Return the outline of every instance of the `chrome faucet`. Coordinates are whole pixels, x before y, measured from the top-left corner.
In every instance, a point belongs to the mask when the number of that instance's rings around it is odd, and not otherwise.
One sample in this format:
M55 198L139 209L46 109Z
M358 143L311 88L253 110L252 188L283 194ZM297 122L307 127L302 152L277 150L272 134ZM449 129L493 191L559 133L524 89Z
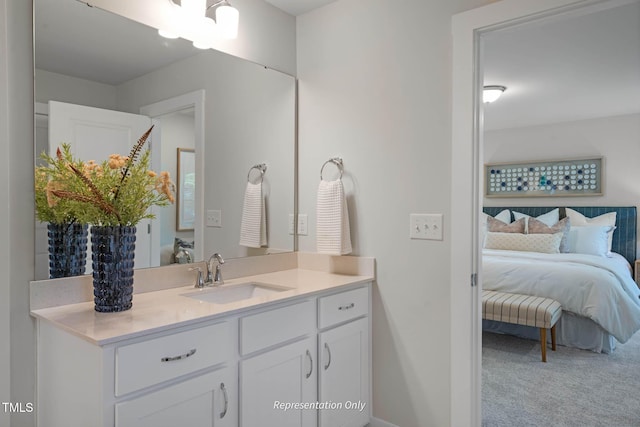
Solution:
M201 288L205 287L205 280L204 282L202 271L200 267L193 267L188 269L190 270L188 271L196 271L197 273L196 279L194 287L197 288Z
M224 284L221 271L221 266L225 261L219 253L214 253L209 259L206 264L206 279L204 283L215 286ZM217 262L215 270L215 273L212 273L211 264L212 260L216 260Z

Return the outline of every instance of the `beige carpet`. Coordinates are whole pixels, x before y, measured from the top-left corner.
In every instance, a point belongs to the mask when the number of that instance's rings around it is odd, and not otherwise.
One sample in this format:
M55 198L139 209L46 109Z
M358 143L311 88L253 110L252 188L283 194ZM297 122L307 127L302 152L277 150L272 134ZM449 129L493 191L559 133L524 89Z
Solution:
M601 354L559 346L556 353L547 348L547 363L541 363L539 342L515 337L483 332L482 408L483 414L483 427L547 427L640 427L640 331L625 344L619 344L613 354Z

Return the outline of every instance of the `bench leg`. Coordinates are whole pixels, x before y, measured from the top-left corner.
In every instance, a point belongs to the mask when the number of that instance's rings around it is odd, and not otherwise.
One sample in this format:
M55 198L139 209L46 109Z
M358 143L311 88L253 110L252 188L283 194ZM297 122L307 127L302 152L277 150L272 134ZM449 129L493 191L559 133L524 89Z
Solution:
M551 329L552 351L556 351L556 325L553 325Z
M546 328L540 328L540 340L541 348L542 362L546 362Z

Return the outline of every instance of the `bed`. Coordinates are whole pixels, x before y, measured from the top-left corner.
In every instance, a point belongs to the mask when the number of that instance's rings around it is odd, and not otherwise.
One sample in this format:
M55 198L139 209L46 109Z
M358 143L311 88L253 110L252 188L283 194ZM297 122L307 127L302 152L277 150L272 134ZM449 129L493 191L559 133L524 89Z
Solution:
M635 207L573 207L558 209L559 219L565 218L567 211L576 219L577 212L589 220L615 211L615 228L609 238L610 253L605 256L581 253L545 253L523 250L505 250L492 244L483 249L483 262L482 283L483 289L553 298L562 304L563 314L557 326L557 338L559 344L598 352L613 353L617 343L624 343L640 329L640 290L633 280L631 268L636 258L636 240L637 216ZM510 334L532 339L538 339L538 331L534 328L483 320L483 329L487 331ZM514 211L536 218L546 217L556 207L484 207L484 212L493 218L508 209L511 222L515 219Z

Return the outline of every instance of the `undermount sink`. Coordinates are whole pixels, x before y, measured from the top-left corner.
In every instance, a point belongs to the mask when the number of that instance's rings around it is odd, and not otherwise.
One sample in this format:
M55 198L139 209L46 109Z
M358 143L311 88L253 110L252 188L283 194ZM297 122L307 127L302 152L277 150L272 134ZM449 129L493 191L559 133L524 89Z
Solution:
M231 285L223 285L219 287L210 287L183 294L181 295L191 298L211 303L220 304L225 304L253 298L272 295L288 290L287 288L276 287L259 283L251 282Z

